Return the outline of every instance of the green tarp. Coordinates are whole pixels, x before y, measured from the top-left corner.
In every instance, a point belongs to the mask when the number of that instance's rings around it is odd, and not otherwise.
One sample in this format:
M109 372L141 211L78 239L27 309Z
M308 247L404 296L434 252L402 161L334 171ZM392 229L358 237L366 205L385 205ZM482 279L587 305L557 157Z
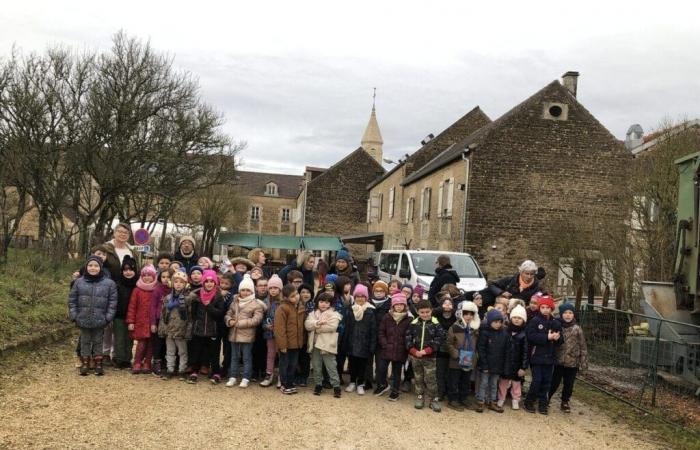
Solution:
M251 249L256 247L272 249L287 249L291 250L303 248L307 250L328 251L337 251L341 249L342 243L338 237L328 236L308 236L304 237L284 235L264 235L245 233L221 233L218 240L218 244L223 245L233 245Z

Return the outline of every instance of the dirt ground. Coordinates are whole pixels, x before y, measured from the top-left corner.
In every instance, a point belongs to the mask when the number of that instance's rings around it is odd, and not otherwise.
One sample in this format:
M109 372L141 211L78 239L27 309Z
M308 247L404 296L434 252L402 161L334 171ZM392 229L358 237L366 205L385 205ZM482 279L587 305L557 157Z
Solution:
M108 448L226 448L326 448L341 449L458 448L499 449L507 448L530 449L557 448L580 449L650 449L664 446L642 439L641 434L618 424L612 424L602 413L577 401L572 402L573 413L566 416L554 408L548 417L507 409L504 414L467 412L460 413L444 408L442 413L414 410L412 396L404 394L397 404L371 395L360 396L343 392L343 398L335 399L326 390L321 397L314 396L308 388L293 396L284 396L274 389L252 385L247 390L201 383L193 386L176 380L162 381L151 375L133 376L126 372L109 369L104 377L79 377L73 365L71 344L36 351L28 357L22 356L0 361L0 444L0 448L92 448L97 445Z

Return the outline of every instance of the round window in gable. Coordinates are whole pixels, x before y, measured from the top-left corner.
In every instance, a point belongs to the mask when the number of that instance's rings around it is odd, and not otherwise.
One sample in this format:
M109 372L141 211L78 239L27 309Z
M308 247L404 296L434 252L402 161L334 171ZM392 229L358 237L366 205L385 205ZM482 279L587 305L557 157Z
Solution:
M563 112L561 107L557 105L554 105L550 107L548 111L551 116L554 117L560 117L562 113Z

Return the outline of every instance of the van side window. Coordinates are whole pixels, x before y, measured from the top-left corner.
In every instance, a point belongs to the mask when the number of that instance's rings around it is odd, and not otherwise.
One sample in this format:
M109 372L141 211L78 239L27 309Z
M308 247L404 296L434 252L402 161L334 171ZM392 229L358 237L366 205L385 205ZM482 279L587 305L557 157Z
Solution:
M380 257L380 263L379 267L381 271L388 273L392 275L395 274L398 267L399 261L399 254L382 254Z
M400 269L399 273L404 272L402 271L410 272L410 268L408 260L408 255L403 254L401 258Z

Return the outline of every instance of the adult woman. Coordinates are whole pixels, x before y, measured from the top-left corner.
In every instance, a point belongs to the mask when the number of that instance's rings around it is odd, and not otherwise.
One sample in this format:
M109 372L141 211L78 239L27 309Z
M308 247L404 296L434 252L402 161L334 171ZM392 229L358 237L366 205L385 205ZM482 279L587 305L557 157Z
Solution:
M458 285L460 279L456 271L452 269L451 262L449 256L443 254L438 257L436 261L437 267L435 271L435 276L431 282L428 294L428 298L433 306L434 307L439 306L436 296L442 290L445 285L450 284Z
M334 273L340 276L344 276L350 279L353 291L355 287L360 281L359 274L352 264L352 259L348 250L344 248L337 252L334 266L331 268L330 273Z
M270 268L265 266L266 264L266 256L264 252L261 248L253 248L248 254L248 259L257 267L261 268L262 271L265 278L270 278L271 274Z
M499 296L520 298L528 305L532 296L541 290L538 277L538 268L536 263L531 260L525 260L518 268L518 273L512 276L499 279L490 283L487 289L494 299Z
M112 276L115 277L121 272L121 266L125 256L133 257L133 253L129 241L131 234L131 228L129 224L124 223L120 223L114 228L112 239L104 244L107 250L107 258L104 264Z
M288 284L287 275L290 271L295 270L300 271L303 276L303 283L311 286L315 286L314 279L314 274L313 272L315 264L315 258L312 252L303 251L298 254L296 259L279 271L278 275L286 286L287 282Z

